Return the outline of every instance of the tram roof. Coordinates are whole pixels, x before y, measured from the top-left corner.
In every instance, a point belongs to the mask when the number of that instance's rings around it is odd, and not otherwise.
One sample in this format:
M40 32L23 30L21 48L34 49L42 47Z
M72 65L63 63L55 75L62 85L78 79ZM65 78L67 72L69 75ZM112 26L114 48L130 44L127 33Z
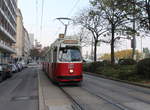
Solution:
M67 36L64 38L60 38L56 39L54 43L53 42L47 52L44 53L45 56L50 50L52 48L61 44L63 44L64 41L71 40L73 40L79 42L71 45L78 45L78 46L82 43L80 41L77 37ZM69 44L68 43L68 45L69 45Z
M62 44L67 44L65 45L69 44L68 45L70 44L75 45L80 45L81 44L78 38L76 38L71 36L67 36L64 38L58 38L55 42L51 44L51 48L52 47Z

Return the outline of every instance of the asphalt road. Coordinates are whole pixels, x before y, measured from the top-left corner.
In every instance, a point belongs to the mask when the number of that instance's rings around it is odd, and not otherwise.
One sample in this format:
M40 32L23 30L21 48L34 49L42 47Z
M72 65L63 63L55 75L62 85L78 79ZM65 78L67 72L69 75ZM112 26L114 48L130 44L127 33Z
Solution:
M6 80L1 83L0 84L0 110L38 110L38 85L37 68L33 67L29 67L18 73L14 74L12 78Z
M150 110L150 89L144 88L115 81L105 79L89 75L84 75L84 79L81 86L80 87L76 86L64 86L63 89L77 102L79 103L83 110Z
M144 88L115 81L105 79L85 74L81 86L62 86L62 87L80 106L83 110L150 110L150 89ZM35 65L30 65L30 67L25 69L21 72L15 74L12 78L8 79L0 84L0 110L38 110L38 78L38 74L37 74L39 70L37 66ZM45 100L49 97L53 97L48 100L47 104L51 104L49 103L52 102L53 108L55 108L54 105L58 106L58 100L59 102L60 103L65 103L66 99L69 99L69 97L65 97L62 95L66 95L59 89L55 88L60 88L55 85L51 84L47 77L47 80L42 77L41 77L44 82L45 85L43 89L45 91L46 95ZM74 104L66 103L70 106L74 108ZM55 95L56 97L57 101L54 101L54 97ZM50 85L50 83L53 89L48 88ZM71 110L67 108L63 110ZM60 98L65 98L61 101ZM46 90L50 90L47 93ZM52 109L54 110L58 110L59 109ZM53 95L52 93L53 90Z

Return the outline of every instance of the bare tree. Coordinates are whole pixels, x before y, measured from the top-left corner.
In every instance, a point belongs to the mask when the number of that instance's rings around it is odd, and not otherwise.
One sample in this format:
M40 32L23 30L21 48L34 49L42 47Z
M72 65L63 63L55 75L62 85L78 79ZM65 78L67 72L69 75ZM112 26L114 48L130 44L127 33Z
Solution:
M134 4L137 4L135 5L139 7L141 12L140 15L141 15L138 20L140 21L140 26L145 29L150 30L150 0L134 0Z
M82 45L82 47L83 47L87 46L91 44L91 40L90 42L91 38L90 39L91 34L90 31L83 27L80 27L79 31L80 30L76 35L73 36L77 36Z
M121 30L125 30L124 31L131 29L130 30L132 29L128 27L128 25L130 22L128 16L132 14L130 10L131 4L128 3L129 0L95 0L91 1L91 3L93 6L94 7L101 11L102 10L103 15L100 17L103 17L106 21L107 23L108 21L109 25L108 29L111 34L110 47L111 45L111 63L114 64L115 60L114 51L114 47L116 40L120 39L120 37L116 37L115 34L117 32Z
M105 20L101 17L103 13L101 12L103 11L94 11L94 9L88 9L83 11L82 11L79 16L75 17L75 24L78 24L82 26L91 32L94 39L94 61L98 60L97 59L97 44L104 33L108 31L107 30L106 25L107 27Z

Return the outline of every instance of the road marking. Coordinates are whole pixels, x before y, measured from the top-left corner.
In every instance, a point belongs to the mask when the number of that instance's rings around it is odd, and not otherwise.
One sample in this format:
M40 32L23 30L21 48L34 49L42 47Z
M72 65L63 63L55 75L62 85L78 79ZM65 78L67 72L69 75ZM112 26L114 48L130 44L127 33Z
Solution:
M21 101L30 100L34 100L38 99L38 96L20 96L16 97L16 96L12 98L12 101Z
M67 105L62 105L64 106L60 105L62 106L51 106L47 107L50 109L48 110L73 110L72 107L73 106Z

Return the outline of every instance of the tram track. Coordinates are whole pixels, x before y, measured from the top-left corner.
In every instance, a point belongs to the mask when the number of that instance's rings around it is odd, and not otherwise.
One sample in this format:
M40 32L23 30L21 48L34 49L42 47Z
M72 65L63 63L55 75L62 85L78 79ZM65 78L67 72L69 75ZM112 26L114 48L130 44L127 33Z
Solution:
M79 104L68 92L67 93L63 87L59 87L62 92L72 101L73 105L72 106L73 110L87 110L85 109L80 105L82 104Z
M114 106L115 106L121 110L132 110L132 109L127 107L123 105L118 103L118 101L116 104L116 102L109 99L104 96L104 93L102 97L102 95L98 95L93 92L92 92L87 89L83 87L80 87L85 90L89 93L92 94L92 95L104 100L106 102Z
M89 82L85 82L89 84L91 85L91 84L95 86L99 86L104 89L109 91L116 92L124 96L124 95L128 95L128 97L132 97L131 98L140 102L147 103L145 104L150 104L150 102L147 100L145 100L141 98L139 98L126 92L127 93L121 92L120 91L116 89L114 90L115 89L106 88L106 87L93 82L88 83ZM133 92L136 91L137 92L136 88L135 91L134 89L132 89L128 88L130 90L134 90ZM142 92L137 91L140 93ZM146 94L145 92L142 93ZM126 88L128 87L124 87ZM119 85L119 87L120 87L120 86ZM149 94L147 94L147 95L148 95Z
M129 108L113 100L113 102L111 99L105 98L107 97L103 95L105 94L101 95L98 95L93 92L92 92L87 89L83 87L78 87L80 88L84 91L88 92L88 93L97 98L104 101L105 102L117 108L119 109L117 110L135 110L130 108ZM65 96L66 94L68 98L72 100L72 101L75 106L73 106L73 109L76 110L87 110L87 107L86 109L82 107L82 105L77 101L76 100L76 99L71 96L63 87L59 87L63 92L64 94L65 92Z
M112 84L113 84L119 87L123 87L130 90L136 91L140 93L144 93L145 94L150 95L150 92L149 92L145 90L142 90L144 89L148 89L146 88L143 87L144 88L142 89L139 88L143 88L141 87L140 87L136 85L128 84L129 83L120 82L118 85L117 81L112 80L103 78L101 77L97 77L93 75L86 75L85 77L94 79L95 80L100 81L104 81L102 82L109 83L105 80L110 80ZM91 78L91 76L92 76L92 77ZM135 86L137 87L134 87Z

